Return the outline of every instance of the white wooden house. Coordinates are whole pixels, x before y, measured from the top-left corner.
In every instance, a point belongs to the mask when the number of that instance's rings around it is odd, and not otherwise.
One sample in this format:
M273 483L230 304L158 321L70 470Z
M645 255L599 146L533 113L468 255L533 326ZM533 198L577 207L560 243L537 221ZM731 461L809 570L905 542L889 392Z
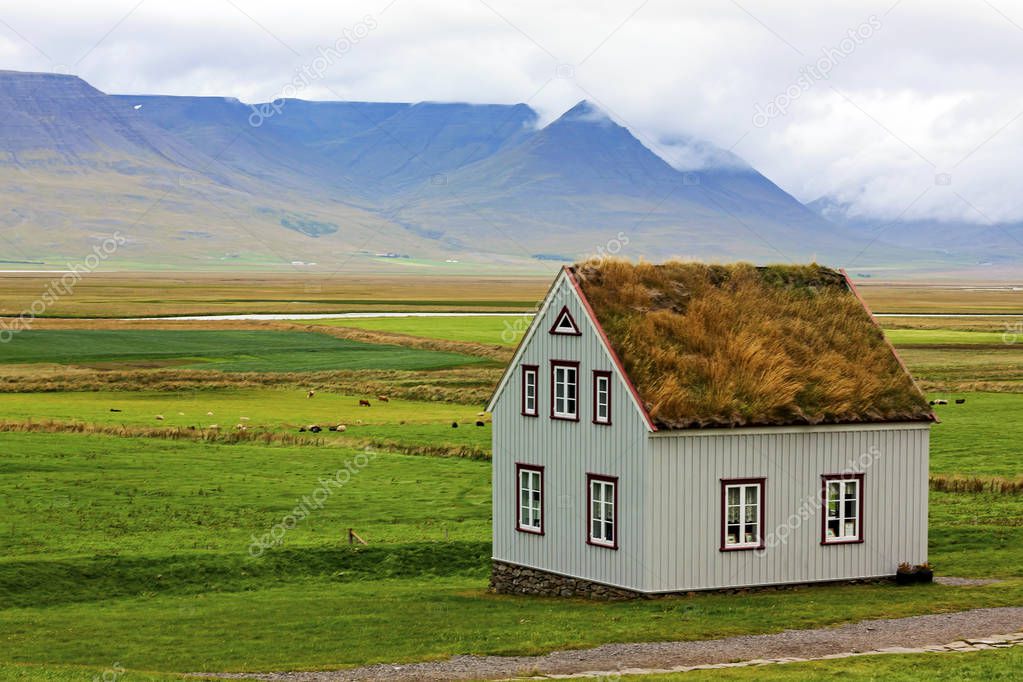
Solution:
M864 579L893 575L901 562L926 562L929 428L935 417L845 274L817 266L755 268L674 263L658 265L605 261L561 270L488 405L493 417L493 589L504 592L610 597L738 587Z

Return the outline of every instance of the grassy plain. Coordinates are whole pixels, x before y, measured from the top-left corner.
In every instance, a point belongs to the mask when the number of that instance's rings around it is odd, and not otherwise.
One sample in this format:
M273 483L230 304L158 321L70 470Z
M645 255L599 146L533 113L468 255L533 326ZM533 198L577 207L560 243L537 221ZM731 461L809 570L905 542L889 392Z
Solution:
M459 653L533 653L619 641L698 639L985 606L1023 604L1023 495L931 492L931 560L939 574L1000 578L999 584L971 587L932 586L904 589L886 585L823 587L739 595L707 595L612 604L499 596L486 593L490 546L490 472L486 460L400 455L384 446L360 467L366 441L403 446L461 447L486 453L491 428L474 426L479 406L434 400L375 400L377 394L443 380L483 396L497 375L482 365L434 371L352 370L344 391L321 388L311 400L305 391L322 372L301 371L323 340L295 349L290 374L270 354L291 352L291 347L222 343L217 352L191 354L161 335L195 329L155 329L133 341L42 342L24 347L18 365L0 365L0 380L64 377L65 387L106 386L105 390L0 393L0 422L46 421L131 428L209 426L291 433L309 423L347 423L345 434L320 433L322 447L213 443L75 433L0 433L0 679L64 682L122 669L126 680L178 680L170 671L294 670L440 658ZM916 374L967 403L936 407L942 421L932 432L933 473L1016 477L1023 434L1023 394L965 392L978 376L1005 391L1023 378L1023 345L1001 343L1001 329L988 324L936 326L920 317L882 323L912 328L891 336ZM849 679L985 679L1022 666L1018 651L926 657L878 657L713 673L716 679L828 678L839 671ZM297 281L182 282L175 298L153 285L151 297L135 289L136 275L120 280L126 298L108 310L239 310L263 304L278 313L280 297L297 301ZM501 337L505 318L343 320L335 328L510 347ZM253 557L249 549L348 462L356 471L275 545ZM172 367L123 371L124 363L209 359L232 364L249 353L263 364L250 374L228 373L208 361L197 371ZM494 302L513 288L497 281L489 290L448 283L444 295ZM67 310L101 310L111 282L103 277ZM408 309L409 289L399 281L388 290L389 304ZM340 292L321 290L312 306L343 307ZM375 282L344 299L371 307ZM442 288L415 292L429 307L443 301ZM111 345L157 355L147 358L109 355ZM351 548L343 537L351 526L370 546ZM265 377L267 386L224 384L231 378ZM967 292L942 303L981 305ZM356 404L364 396L374 403L368 410ZM374 345L369 338L341 342Z
M549 287L549 279L524 276L429 276L418 271L402 276L363 275L355 276L340 274L317 276L263 273L243 274L183 273L91 273L74 285L72 296L61 296L44 312L47 317L144 317L175 315L265 313L321 313L359 311L456 310L515 311L532 309ZM33 302L41 298L59 274L3 274L0 290L0 315L16 316L29 309Z
M1018 603L1023 599L1023 528L1005 521L1015 502L984 495L932 494L932 560L943 574L997 576L1005 582L976 588L931 587L907 590L885 585L828 587L742 596L714 595L612 604L486 595L489 550L489 467L487 462L378 453L360 461L361 450L202 444L66 434L0 434L4 455L0 478L0 500L6 512L0 532L8 553L0 561L0 661L94 665L117 661L130 668L176 671L311 668L441 657L457 653L531 653L617 641L703 638L831 624L856 619ZM306 498L316 504L318 487L348 462L353 473L265 552L250 550ZM346 547L342 531L351 526L372 544L367 547Z
M517 345L532 320L532 316L519 314L503 316L472 316L448 318L347 318L310 321L315 325L348 327L404 334L421 337L492 344L513 347Z
M275 372L318 371L334 369L374 369L425 370L480 363L481 359L462 355L390 345L371 344L312 333L276 331L191 330L26 330L14 335L10 342L0 345L0 364L48 363L80 366L104 369L169 366L210 369L228 372Z

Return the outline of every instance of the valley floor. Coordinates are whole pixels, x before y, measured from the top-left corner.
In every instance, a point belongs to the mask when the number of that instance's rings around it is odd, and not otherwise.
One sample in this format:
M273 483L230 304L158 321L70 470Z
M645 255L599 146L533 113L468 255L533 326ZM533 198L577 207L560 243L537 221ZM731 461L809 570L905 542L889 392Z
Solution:
M1023 437L1023 395L1016 393L1018 345L993 343L991 327L954 330L979 336L918 331L894 337L925 381L942 382L941 424L933 430L930 557L938 576L996 579L990 584L846 585L732 595L708 594L618 603L512 597L487 593L490 550L490 425L479 409L511 347L501 341L501 319L407 322L285 331L326 337L326 353L362 352L375 366L326 372L297 365L282 373L275 362L306 362L286 345L220 346L182 349L153 335L149 353L180 352L209 360L189 369L132 367L142 359L111 352L111 338L91 345L87 334L69 344L39 328L36 344L9 353L0 345L0 610L0 679L60 681L116 674L132 680L168 681L188 672L316 671L439 662L454 656L548 656L564 661L601 645L669 642L680 651L709 646L697 642L727 638L782 637L790 629L860 632L856 647L873 649L870 620L940 615L935 622L958 622L969 609L998 609L1023 624L1023 499L1017 448ZM915 674L940 679L983 677L1023 667L1019 649L926 657L893 655L719 672L725 678L825 677L839 668L852 680ZM348 478L284 532L283 520L342 469ZM1018 630L1011 622L990 621L975 631L936 630L932 641ZM398 357L430 358L429 352L449 353L442 369L388 368ZM1002 392L968 392L971 371L980 365ZM298 339L300 349L324 348L324 340ZM237 372L203 366L239 362L247 369ZM370 544L348 545L349 527ZM989 353L978 366L978 345Z

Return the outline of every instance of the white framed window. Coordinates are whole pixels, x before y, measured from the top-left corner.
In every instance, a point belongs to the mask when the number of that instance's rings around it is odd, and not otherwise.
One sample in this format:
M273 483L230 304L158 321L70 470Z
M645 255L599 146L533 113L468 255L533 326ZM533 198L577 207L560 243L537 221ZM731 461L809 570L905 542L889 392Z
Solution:
M517 477L517 530L542 535L544 531L543 520L543 487L544 467L518 463L516 467Z
M551 391L552 395L551 406L551 418L578 421L578 375L579 363L573 361L551 360Z
M617 511L618 507L617 490L618 478L594 474L587 474L588 521L587 542L592 545L596 545L613 549L618 549L617 522L618 518Z
M611 373L606 371L593 371L593 414L592 421L596 424L611 424Z
M534 365L522 365L521 404L521 414L525 416L538 416L538 367Z
M837 544L863 542L862 524L863 506L863 474L834 474L822 476L822 494L824 507L821 544Z
M752 479L721 479L721 551L734 550L759 549L763 547L764 499L764 478L754 478Z
M550 334L580 336L581 334L579 328L567 307L565 305L558 314L550 330Z

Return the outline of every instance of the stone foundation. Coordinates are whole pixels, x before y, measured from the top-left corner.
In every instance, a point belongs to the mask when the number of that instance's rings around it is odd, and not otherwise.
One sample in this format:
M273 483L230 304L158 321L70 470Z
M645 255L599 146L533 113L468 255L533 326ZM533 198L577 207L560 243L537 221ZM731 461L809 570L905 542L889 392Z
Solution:
M554 597L575 597L606 601L642 598L651 599L678 595L695 596L696 591L683 591L667 593L643 593L518 565L494 560L492 566L490 590L497 593L532 595ZM726 594L747 594L759 592L797 590L815 586L884 583L894 582L894 577L874 577L868 578L828 581L711 589L700 592Z
M580 579L568 577L540 570L494 560L490 583L491 591L506 594L521 594L558 597L577 597L598 600L620 600L640 598L646 596L641 593Z

